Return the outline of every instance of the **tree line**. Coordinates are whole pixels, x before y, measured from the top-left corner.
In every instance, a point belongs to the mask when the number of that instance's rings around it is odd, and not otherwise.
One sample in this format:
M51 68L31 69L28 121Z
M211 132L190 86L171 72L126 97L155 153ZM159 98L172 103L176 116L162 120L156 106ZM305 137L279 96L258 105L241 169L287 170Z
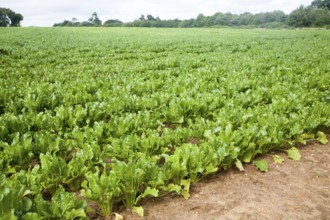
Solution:
M266 12L254 14L248 12L240 14L226 13L218 12L211 16L207 16L200 14L195 18L182 20L174 19L163 20L150 14L146 15L142 15L137 19L131 22L123 22L117 19L110 19L102 22L95 11L87 21L79 22L75 17L70 20L65 20L60 23L55 23L53 27L62 26L93 26L116 27L156 27L173 28L177 27L181 28L204 27L220 27L224 26L235 27L251 27L272 28L295 27L325 27L330 28L330 0L315 0L308 6L301 6L287 15L283 11L277 10L270 12ZM7 8L0 8L0 26L20 26L20 22L24 19L22 15Z
M87 21L79 22L74 17L71 21L67 20L60 23L54 24L54 26L94 26L117 27L162 27L173 28L178 27L182 28L203 27L218 27L227 26L231 27L240 26L245 26L267 28L299 27L330 27L330 0L315 0L308 6L301 6L287 15L282 11L278 10L254 14L248 12L240 14L226 13L218 12L211 16L207 16L200 14L195 18L183 20L175 19L162 20L158 17L155 17L150 14L146 15L142 15L137 19L131 22L123 22L117 19L112 19L102 22L98 17L96 12L93 13L91 18Z

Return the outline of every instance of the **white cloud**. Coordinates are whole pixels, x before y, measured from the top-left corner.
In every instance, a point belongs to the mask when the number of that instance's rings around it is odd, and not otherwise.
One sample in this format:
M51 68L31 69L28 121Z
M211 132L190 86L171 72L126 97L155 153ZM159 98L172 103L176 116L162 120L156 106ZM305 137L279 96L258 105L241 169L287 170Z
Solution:
M217 12L225 12L240 13L247 12L256 13L277 10L281 10L288 13L302 5L309 5L312 0L249 0L251 1L243 0L167 0L141 0L137 1L131 0L96 0L92 1L72 0L20 0L2 0L0 7L10 8L16 12L21 13L24 17L22 24L24 26L51 26L55 23L61 22L66 19L70 20L74 17L80 21L87 20L93 12L97 12L101 20L114 19L119 19L123 21L132 21L140 17L141 14L151 14L154 16L158 16L162 19L169 19L173 18L185 19L197 17L200 12L206 15L212 15Z

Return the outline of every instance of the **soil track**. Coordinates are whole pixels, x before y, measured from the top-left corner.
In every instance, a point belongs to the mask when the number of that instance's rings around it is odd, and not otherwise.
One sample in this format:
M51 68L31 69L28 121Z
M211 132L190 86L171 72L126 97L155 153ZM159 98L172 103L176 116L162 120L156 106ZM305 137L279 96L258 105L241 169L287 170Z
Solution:
M286 159L283 164L278 165L273 162L271 156L261 156L269 162L269 173L263 173L257 170L250 164L244 166L246 172L241 172L235 169L224 172L220 172L201 181L193 185L191 189L191 198L185 201L181 196L171 195L165 197L147 201L142 204L145 210L145 217L141 218L127 211L121 214L128 220L132 219L163 220L187 220L250 219L318 219L330 220L330 138L328 144L324 145L315 142L311 142L305 146L299 148L303 158L299 161L292 161L283 153L276 153Z

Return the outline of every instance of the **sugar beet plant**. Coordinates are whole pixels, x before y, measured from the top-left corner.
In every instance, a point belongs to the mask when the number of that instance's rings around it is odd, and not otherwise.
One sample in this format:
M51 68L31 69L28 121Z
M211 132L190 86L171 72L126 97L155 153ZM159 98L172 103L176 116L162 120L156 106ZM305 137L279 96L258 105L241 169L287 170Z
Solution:
M7 219L87 219L91 210L86 206L93 201L99 207L94 209L94 215L110 216L121 205L143 215L142 199L146 197L157 197L173 191L188 199L190 185L207 175L230 167L234 164L242 169L242 164L253 162L254 156L278 149L286 151L293 160L301 157L292 146L297 142L304 143L309 139L317 139L324 144L328 141L325 135L330 125L330 32L323 30L283 30L163 29L125 29L83 28L75 29L37 28L0 29L0 216ZM255 161L255 165L265 172L269 167L262 161ZM274 156L278 163L282 159Z

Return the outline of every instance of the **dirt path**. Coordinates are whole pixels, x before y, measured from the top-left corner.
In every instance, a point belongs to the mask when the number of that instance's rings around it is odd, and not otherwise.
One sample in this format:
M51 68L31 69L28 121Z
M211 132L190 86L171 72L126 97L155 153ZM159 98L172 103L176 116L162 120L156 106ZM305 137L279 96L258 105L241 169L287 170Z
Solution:
M127 213L122 213L126 219L169 220L194 220L243 219L319 219L330 220L330 139L328 145L321 145L315 142L311 142L306 146L299 148L303 158L299 161L293 161L287 158L285 154L281 153L277 154L285 158L285 162L280 165L275 164L270 156L263 156L269 163L269 173L263 173L257 170L251 165L245 165L245 172L240 172L235 169L225 172L220 172L193 185L191 189L191 197L188 201L179 196L174 195L147 201L144 202L145 218L140 218L133 214Z

